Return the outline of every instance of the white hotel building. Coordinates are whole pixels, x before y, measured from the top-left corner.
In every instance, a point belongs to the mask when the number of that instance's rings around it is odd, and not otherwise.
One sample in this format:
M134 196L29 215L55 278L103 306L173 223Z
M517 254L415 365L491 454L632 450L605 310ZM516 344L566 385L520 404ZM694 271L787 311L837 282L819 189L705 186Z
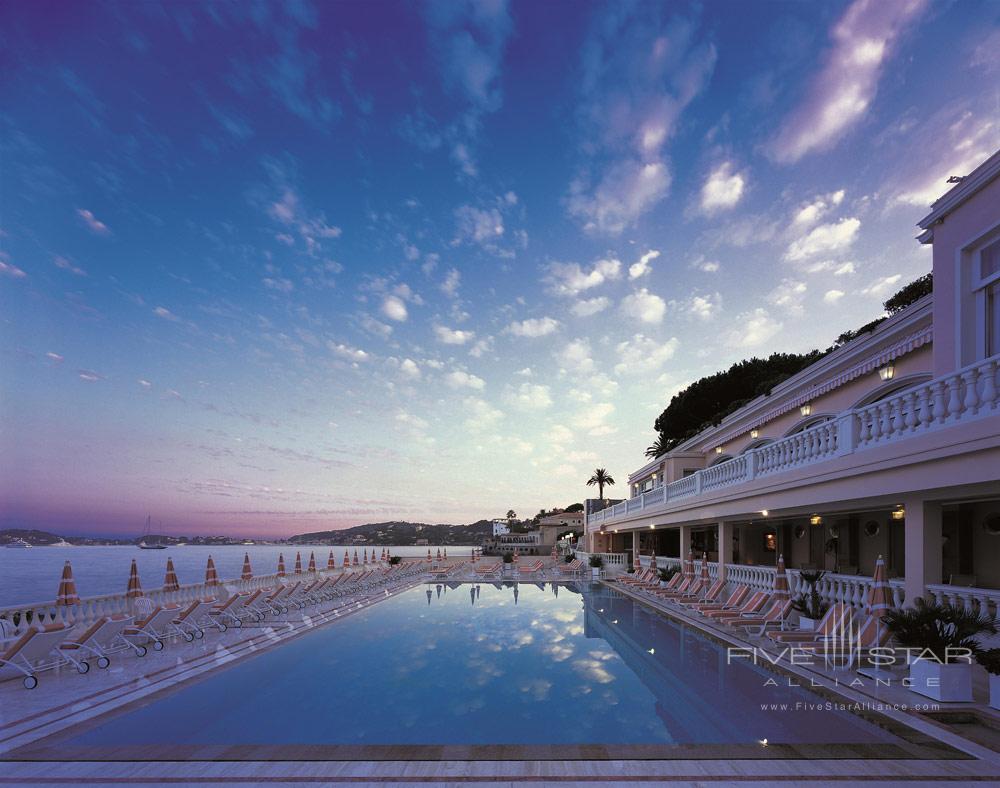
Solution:
M586 544L590 551L606 554L606 564L620 568L640 554L672 562L689 552L709 554L712 575L768 587L779 553L791 568L793 592L798 584L796 568L826 569L821 591L826 597L861 604L878 555L885 556L898 605L921 596L996 613L1000 593L1000 151L942 196L920 222L919 242L933 245L934 293L905 308L868 333L843 346L700 433L629 474L629 498L620 502L587 501Z

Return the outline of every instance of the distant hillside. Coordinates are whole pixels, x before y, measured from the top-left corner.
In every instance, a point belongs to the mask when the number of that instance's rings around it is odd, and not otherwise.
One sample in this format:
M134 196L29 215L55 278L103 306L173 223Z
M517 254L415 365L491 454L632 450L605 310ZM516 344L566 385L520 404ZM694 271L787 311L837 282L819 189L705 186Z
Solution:
M292 536L288 541L295 543L346 544L375 544L405 546L416 544L418 540L426 540L429 545L478 545L484 537L492 534L492 523L487 520L481 520L475 523L466 525L432 524L401 522L397 521L365 524L345 529L314 532Z

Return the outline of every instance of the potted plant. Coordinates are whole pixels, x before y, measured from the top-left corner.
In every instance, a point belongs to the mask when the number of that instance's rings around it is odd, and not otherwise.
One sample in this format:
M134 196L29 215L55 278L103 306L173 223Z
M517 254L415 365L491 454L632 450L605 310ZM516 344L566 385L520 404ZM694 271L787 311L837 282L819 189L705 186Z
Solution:
M395 565L401 563L402 559L400 556L394 555L389 558L389 565Z
M991 708L1000 710L1000 648L994 648L986 650L979 651L976 656L977 661L984 667L989 674L989 704Z
M568 564L573 562L576 558L575 553L567 553L564 557L564 563Z
M502 554L502 561L504 565L504 572L506 573L511 571L513 562L513 552L507 551Z
M589 559L589 563L592 573L592 578L595 580L599 579L601 569L603 566L603 558L598 555L591 555Z
M802 579L809 587L808 592L801 595L793 601L792 606L799 614L799 628L803 631L813 631L830 606L823 601L817 588L818 583L825 573L821 571L811 570L804 570L799 573Z
M996 624L987 616L947 605L930 604L918 596L912 608L888 610L884 618L886 625L898 644L906 649L909 666L910 688L917 693L941 702L972 702L972 672L971 657L979 653L977 638L980 634L996 633Z
M659 582L660 587L666 587L671 579L676 575L679 570L675 567L670 567L658 570Z

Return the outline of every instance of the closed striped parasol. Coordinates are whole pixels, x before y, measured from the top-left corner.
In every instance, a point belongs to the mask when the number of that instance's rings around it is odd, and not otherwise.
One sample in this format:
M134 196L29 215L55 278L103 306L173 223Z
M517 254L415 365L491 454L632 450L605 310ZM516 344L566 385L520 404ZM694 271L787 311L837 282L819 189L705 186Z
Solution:
M381 559L384 563L387 559L386 550L383 548L381 555Z
M359 563L359 558L357 552L355 548L353 559L353 565L358 567Z
M516 546L514 552L513 557L513 561L515 564L518 563L519 559L519 550Z
M689 579L693 579L694 575L694 568L693 564L694 562L693 551L690 549L688 554L684 559L682 569L682 576Z
M637 573L641 568L641 554L637 550L634 557L634 568Z
M297 552L296 557L294 569L294 574L302 574L302 569L301 556L299 552Z
M555 544L552 548L550 556L552 559L556 559L558 556L558 550ZM475 555L475 551L473 551L473 556Z
M363 548L363 565L367 566L369 564L367 550Z
M57 596L56 601L56 606L68 606L80 604L80 600L76 590L75 582L73 578L71 563L67 560L64 564Z
M207 561L205 580L205 585L211 587L219 585L219 580L212 556L209 554Z
M278 577L286 577L286 570L283 557L283 553L279 553L278 565L276 575Z
M165 577L163 590L166 592L178 591L180 587L171 556L167 560Z
M783 555L779 555L774 581L774 592L771 599L775 602L785 602L790 598L788 578L786 572Z
M241 580L249 580L253 577L251 565L248 553L245 553L245 556L241 576Z
M446 560L447 560L447 549L445 546L443 553L443 559Z
M892 591L887 579L885 565L883 558L880 554L876 561L872 584L866 607L866 612L873 617L880 619L893 607L892 600Z
M343 564L343 566L346 570L350 565L350 559L349 552L346 548L345 550Z
M329 554L327 566L327 570L334 570L336 566L333 551L331 550Z
M701 565L701 571L700 578L704 583L708 584L710 579L709 572L709 568L707 556L707 553L703 552L703 557Z
M436 552L436 560L440 561L442 557L440 548L438 548Z
M432 555L430 548L429 547L427 554L427 559L425 559L429 562L433 560Z
M143 593L138 573L136 559L132 558L130 573L127 586L126 597L130 599L142 597Z
M311 573L316 573L316 566L315 557L313 552L310 553L310 558L307 571Z

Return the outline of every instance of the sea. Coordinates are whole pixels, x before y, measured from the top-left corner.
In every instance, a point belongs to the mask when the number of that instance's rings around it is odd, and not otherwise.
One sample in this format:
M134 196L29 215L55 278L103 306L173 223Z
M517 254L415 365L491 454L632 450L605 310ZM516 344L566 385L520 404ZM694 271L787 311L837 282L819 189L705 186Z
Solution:
M57 594L64 562L70 560L78 594L83 597L122 593L126 590L132 558L136 560L141 583L145 590L163 587L167 557L171 558L180 584L198 583L204 580L207 558L212 555L220 581L240 578L245 554L249 556L254 574L271 574L276 572L279 554L283 554L286 571L293 572L297 552L301 555L303 570L307 567L310 555L314 552L318 569L326 567L331 549L338 567L342 564L345 550L349 550L352 559L356 548L360 559L363 548L340 546L257 545L205 546L184 545L160 550L144 550L134 546L49 546L24 549L0 548L0 608L53 601ZM440 546L387 546L393 556L426 558L428 548L435 555ZM448 546L448 557L466 557L471 555L472 546ZM375 554L380 554L384 546L374 545Z

